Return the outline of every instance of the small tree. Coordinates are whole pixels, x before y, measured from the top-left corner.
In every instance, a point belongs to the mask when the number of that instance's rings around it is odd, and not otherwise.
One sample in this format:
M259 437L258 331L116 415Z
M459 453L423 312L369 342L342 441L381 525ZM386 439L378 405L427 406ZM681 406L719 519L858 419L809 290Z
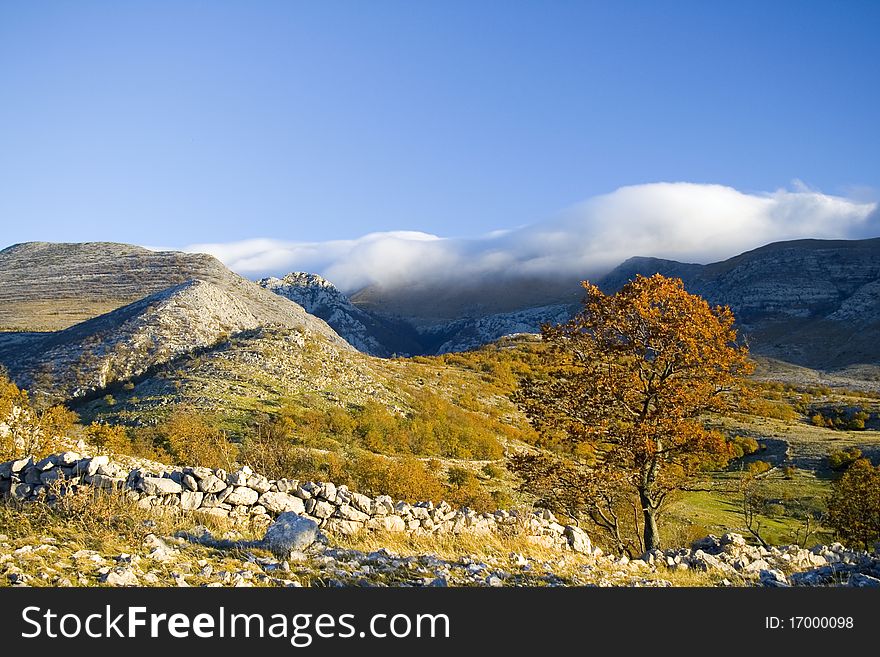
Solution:
M643 543L646 550L660 548L658 514L669 493L685 486L699 471L727 464L734 452L721 434L704 427L704 414L730 409L744 392L741 377L753 370L745 347L739 345L730 308L712 307L703 299L685 291L681 280L658 276L637 277L614 295L604 295L599 288L584 281L586 293L583 310L566 324L542 327L542 339L549 345L545 373L524 380L514 397L539 432L564 432L572 442L589 444L602 467L597 470L619 478L637 498L643 518Z
M193 409L181 408L176 410L166 419L155 428L160 443L170 454L176 463L183 465L194 465L213 468L231 469L235 465L238 448L226 438L225 433L219 429L217 419Z
M862 458L852 463L841 477L832 484L832 492L827 502L828 510L826 522L842 540L860 545L867 550L875 541L880 540L880 469L874 467L868 459Z
M763 473L767 471L759 467L752 467L759 463L765 463L760 460L751 464L741 472L738 489L740 511L747 531L765 548L769 547L767 543L761 534L762 527L761 514L767 503L767 499L761 487L759 477Z

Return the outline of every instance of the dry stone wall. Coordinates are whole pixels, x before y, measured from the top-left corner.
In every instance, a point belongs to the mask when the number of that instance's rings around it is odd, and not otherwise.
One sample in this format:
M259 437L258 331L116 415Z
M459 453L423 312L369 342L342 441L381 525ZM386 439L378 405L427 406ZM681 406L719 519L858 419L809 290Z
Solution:
M421 502L413 504L394 500L386 495L371 497L328 482L299 481L292 479L268 479L245 466L234 472L200 467L174 467L143 461L132 466L112 461L107 455L87 456L68 450L36 460L31 457L0 463L0 494L23 500L48 499L88 486L118 493L145 509L164 508L235 520L245 520L268 524L280 513L291 511L315 521L324 532L348 535L363 531L409 532L415 535L458 534L522 533L535 542L549 547L568 548L583 553L591 553L593 549L588 535L576 526L560 524L549 510L500 510L490 513L480 513L468 508L454 508L446 502Z

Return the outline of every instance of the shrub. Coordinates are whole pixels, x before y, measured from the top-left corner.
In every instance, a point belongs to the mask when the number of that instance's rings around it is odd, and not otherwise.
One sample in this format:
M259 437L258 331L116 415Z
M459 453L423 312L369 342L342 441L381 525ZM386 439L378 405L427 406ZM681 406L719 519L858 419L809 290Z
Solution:
M827 454L828 465L832 470L839 471L845 470L862 457L862 452L858 447L853 446L838 450L833 450Z
M515 429L461 408L434 394L424 391L418 391L413 394L413 412L408 415L394 413L378 402L371 401L349 410L337 407L322 409L305 409L285 408L272 422L281 422L295 442L303 446L337 449L342 446L359 447L386 455L417 455L469 459L496 459L502 457L503 449L496 436L517 433Z
M759 449L759 444L753 437L734 436L730 441L735 458L739 458L756 453Z
M473 509L479 512L494 510L498 507L492 495L481 486L475 474L466 468L458 467L451 467L448 473L449 486L447 497L452 504Z
M510 509L514 503L512 496L505 491L498 490L494 490L490 492L495 508L502 509Z
M101 451L122 454L130 454L132 451L132 443L124 427L110 425L98 422L94 422L85 428L85 435L87 440Z
M798 415L796 409L791 405L783 400L776 401L758 398L751 401L751 409L754 414L763 417L788 421L796 420Z
M64 446L63 438L69 434L78 419L77 415L63 406L37 407L33 404L26 391L20 389L5 376L0 375L0 422L4 427L0 434L0 461L30 455L41 457L58 450Z
M267 420L259 423L249 431L242 441L239 457L242 462L261 474L274 479L291 478L303 471L310 471L318 466L313 463L307 463L302 460L302 451L297 449L289 433L289 429L285 422L276 420Z
M880 539L880 469L876 468L866 459L860 458L853 462L843 475L832 486L832 492L827 502L828 510L826 522L844 542L859 545L867 550L876 540Z
M448 469L447 477L449 484L455 487L460 487L476 479L475 475L468 469L460 466L453 466Z
M771 465L767 462L762 460L757 460L748 464L747 468L749 475L758 475L767 472L771 469Z
M443 488L441 482L425 464L414 457L406 457L402 459L392 459L362 451L357 451L348 460L348 470L350 485L358 491L368 494L386 494L394 498L411 502L420 501L430 501L439 502L443 497Z
M488 463L482 468L482 472L491 479L497 479L503 476L504 472L502 468L492 463Z
M166 450L177 464L202 466L212 468L232 469L236 460L237 452L236 446L229 442L223 432L219 430L214 419L195 411L183 409L177 411L155 427L156 439Z
M871 414L859 406L854 407L825 409L824 413L818 410L811 418L811 422L817 426L840 430L853 430L858 431L865 430L866 424L871 419Z

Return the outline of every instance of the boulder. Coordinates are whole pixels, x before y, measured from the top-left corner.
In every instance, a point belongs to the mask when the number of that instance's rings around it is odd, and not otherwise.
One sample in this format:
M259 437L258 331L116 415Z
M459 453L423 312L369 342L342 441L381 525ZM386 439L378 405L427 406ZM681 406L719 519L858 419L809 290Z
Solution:
M391 514L394 510L394 504L392 498L386 495L377 496L373 505L373 513L377 515L386 515Z
M270 490L271 484L267 478L259 475L252 475L248 477L247 487L254 489L259 495Z
M275 522L271 524L267 530L262 543L267 549L280 558L285 558L294 552L301 552L316 542L320 535L317 523L294 512L284 512L279 515Z
M586 532L578 527L571 525L564 527L564 535L568 542L569 546L573 551L584 554L592 554L592 547L590 539Z
M861 573L854 573L847 579L847 586L852 587L880 587L880 579Z
M367 521L366 525L367 529L384 531L399 532L405 531L406 525L404 521L401 517L394 515L384 516L374 517Z
M247 485L248 473L242 469L238 471L233 473L229 473L226 478L226 483L231 486L243 487Z
M100 581L110 586L139 586L139 581L134 571L129 567L119 567L111 570L100 577Z
M325 482L322 486L321 492L318 496L331 503L336 501L337 487L331 482Z
M125 483L125 479L96 474L91 477L91 482L92 486L105 490L121 490Z
M68 467L74 465L82 458L80 454L76 452L71 451L67 451L58 455L57 465Z
M352 535L361 531L364 527L363 523L355 521L336 518L330 518L327 522L325 531L337 533L344 535Z
M788 587L790 585L785 575L781 571L774 569L762 570L760 573L759 580L762 585L768 587Z
M46 457L35 463L36 469L42 472L52 469L56 465L58 460L58 456L53 454Z
M351 500L350 503L353 507L362 512L368 514L372 513L373 502L368 496L357 493L350 493Z
M12 473L19 473L29 467L33 465L33 457L24 458L12 461L10 468Z
M39 478L42 484L49 484L50 482L60 478L62 475L60 469L55 468L48 470L41 473Z
M337 508L336 515L344 520L363 523L370 519L369 515L358 510L349 504L345 504ZM418 521L415 521L418 527Z
M691 548L695 551L701 551L710 554L717 554L721 549L721 542L719 538L711 534L695 541L691 544Z
M320 498L314 505L310 512L313 515L320 518L327 518L333 515L336 509L336 507L331 503Z

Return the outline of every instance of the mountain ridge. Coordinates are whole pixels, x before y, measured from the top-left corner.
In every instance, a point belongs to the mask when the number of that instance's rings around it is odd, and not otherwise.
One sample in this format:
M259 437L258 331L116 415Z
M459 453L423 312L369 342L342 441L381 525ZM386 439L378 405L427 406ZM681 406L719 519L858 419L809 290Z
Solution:
M605 292L613 292L636 274L651 275L655 273L682 278L687 290L707 299L710 303L730 306L737 318L740 331L749 337L753 352L796 364L825 369L880 361L880 348L876 339L880 326L880 237L861 240L799 240L771 243L722 261L703 265L652 258L630 258L597 282Z

